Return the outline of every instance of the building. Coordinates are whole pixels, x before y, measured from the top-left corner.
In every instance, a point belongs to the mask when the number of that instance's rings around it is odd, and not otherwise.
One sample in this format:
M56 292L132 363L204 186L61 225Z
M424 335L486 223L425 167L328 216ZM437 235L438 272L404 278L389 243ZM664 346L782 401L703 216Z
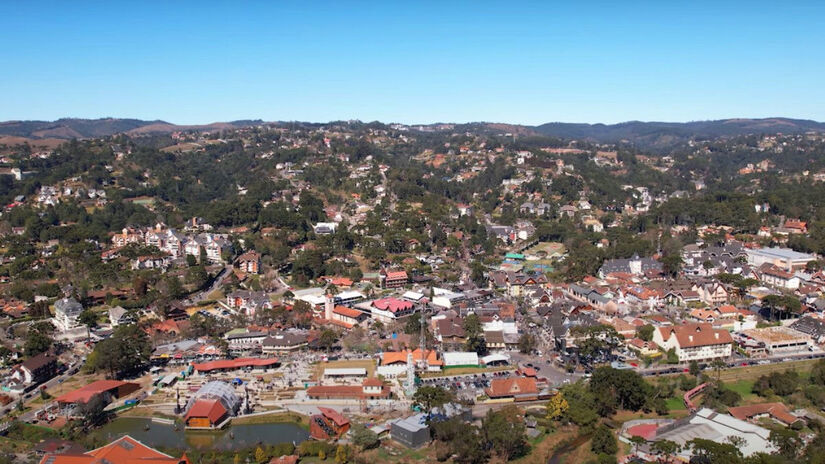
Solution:
M746 249L748 264L754 267L758 267L767 263L790 272L798 270L804 269L808 262L817 260L814 255L794 251L788 248L762 248L758 249Z
M168 464L191 464L185 454L179 458L175 458L147 446L127 435L124 435L108 445L80 454L45 454L38 464L86 464L109 463L135 463Z
M280 364L278 358L237 358L231 359L216 360L193 364L194 370L200 373L225 372L229 372L241 369L258 369L264 371L278 367Z
M220 381L211 381L204 384L188 401L184 410L187 427L200 428L213 428L222 426L230 416L235 415L240 408L242 401L230 384Z
M395 288L402 287L408 283L409 279L408 275L406 271L390 271L383 274L383 284L384 288Z
M95 397L100 397L106 405L117 399L124 397L140 389L140 385L136 383L112 380L99 380L58 397L56 401L63 415L70 417L75 417L79 405L86 404Z
M742 331L740 334L748 339L752 340L764 347L768 354L779 354L804 351L813 346L813 342L810 336L792 328L783 326L777 326L775 327L755 328Z
M320 440L325 440L336 439L342 436L348 432L350 428L350 421L341 414L333 409L322 407L318 407L320 414L310 416L310 435L314 438Z
M766 403L735 407L730 407L728 410L729 414L737 419L745 421L755 421L763 418L768 417L785 426L790 426L798 422L802 422L802 419L792 414L784 404L776 402L774 403Z
M12 370L9 383L9 390L16 391L20 392L47 381L56 375L58 369L57 356L50 352L45 352L32 357L28 359Z
M631 259L614 259L605 261L598 273L599 278L604 278L610 274L619 273L635 275L643 275L650 272L661 273L663 270L663 264L650 257L641 258L635 254Z
M388 297L356 305L355 308L370 313L374 319L378 320L385 324L391 323L398 319L411 315L416 312L416 307L414 303L396 298L392 297Z
M342 322L345 326L352 327L368 319L368 315L361 311L337 304L332 311L332 320Z
M695 438L705 439L718 443L729 443L729 438L735 436L743 439L743 445L738 448L746 458L747 457L760 452L770 454L776 450L775 446L771 444L769 437L770 431L764 428L726 414L721 414L707 408L703 408L692 415L656 429L654 437L649 441L670 440L680 445L682 449L677 456L685 462L689 461L692 454L691 448L688 443ZM650 445L641 445L638 453L644 457L655 458L650 451Z
M479 363L479 358L477 352L460 352L455 351L451 352L447 352L443 353L444 368L455 367L478 367Z
M227 340L229 350L234 353L251 352L260 350L264 340L269 336L268 332L260 331L245 331L230 332L225 335L225 339Z
M728 331L719 329L714 329L710 323L693 323L679 326L658 327L654 332L653 341L659 346L666 351L673 349L681 362L695 361L705 361L720 358L724 359L731 356L733 339Z
M83 310L83 306L73 298L64 298L57 301L54 306L55 310L54 322L57 328L64 332L80 327L79 316Z
M795 290L799 288L801 283L800 278L790 272L784 270L772 264L764 264L758 269L758 274L762 283L771 287L789 290Z
M120 306L117 306L109 309L108 314L111 325L114 327L121 325L126 325L131 324L136 322L135 318L133 313Z
M306 335L302 333L284 332L273 334L271 334L262 341L262 352L265 354L270 354L284 352L290 352L300 350L308 345L308 340Z
M397 420L391 423L390 436L393 440L401 444L410 448L418 448L430 442L430 433L429 428L426 422L427 414L421 413L406 418Z
M527 377L512 377L508 378L495 378L491 380L490 387L485 390L488 396L492 399L513 399L513 401L532 401L540 399L538 386L535 378Z
M247 274L259 274L261 270L261 255L255 251L248 251L240 256L236 261L240 271Z
M312 386L307 389L307 397L310 399L352 399L365 400L388 399L390 396L390 389L381 380L374 378L368 378L363 381L362 385L348 386L328 386L322 385Z
M206 429L220 428L226 421L229 417L229 413L220 401L216 399L200 399L195 402L187 412L184 419L186 428L195 429L199 428Z

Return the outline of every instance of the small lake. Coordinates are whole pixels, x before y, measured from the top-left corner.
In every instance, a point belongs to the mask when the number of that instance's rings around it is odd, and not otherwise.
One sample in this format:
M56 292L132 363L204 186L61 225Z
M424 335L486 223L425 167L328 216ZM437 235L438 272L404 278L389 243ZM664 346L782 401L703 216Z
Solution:
M173 425L154 422L147 418L126 418L114 419L96 432L108 442L127 434L133 438L151 447L166 447L184 450L189 449L206 450L213 449L226 451L253 447L260 443L268 445L294 442L296 445L309 437L308 431L293 423L250 424L232 425L217 431L185 431L181 428L175 430ZM230 438L230 431L235 436ZM149 429L145 430L148 423Z

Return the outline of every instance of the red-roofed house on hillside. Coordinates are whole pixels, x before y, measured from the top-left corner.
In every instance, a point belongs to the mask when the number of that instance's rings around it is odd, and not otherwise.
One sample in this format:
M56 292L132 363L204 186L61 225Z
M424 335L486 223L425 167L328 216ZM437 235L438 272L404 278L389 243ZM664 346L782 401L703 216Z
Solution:
M185 453L179 458L175 458L149 447L127 435L125 435L107 445L82 454L47 454L41 459L40 464L96 464L105 463L128 464L191 464Z
M654 332L653 341L664 350L674 349L680 362L699 361L705 361L715 359L725 359L731 356L733 339L727 330L715 329L708 323L693 323L679 326L659 327Z
M382 274L382 280L384 288L395 288L402 287L408 283L409 279L408 275L406 271L388 271Z
M368 315L362 311L337 304L332 311L332 320L342 322L351 326L354 326L368 319Z
M320 414L312 415L310 419L310 435L316 439L323 440L336 439L345 434L350 428L350 421L341 414L333 409L322 407L318 407Z
M229 413L220 401L215 399L198 399L189 409L185 416L185 420L186 428L197 429L210 429L222 426L229 416Z
M64 416L70 417L74 416L79 405L88 403L93 397L100 396L103 400L105 404L109 404L113 399L117 399L130 394L140 389L140 385L136 383L112 380L99 380L58 397L56 400Z

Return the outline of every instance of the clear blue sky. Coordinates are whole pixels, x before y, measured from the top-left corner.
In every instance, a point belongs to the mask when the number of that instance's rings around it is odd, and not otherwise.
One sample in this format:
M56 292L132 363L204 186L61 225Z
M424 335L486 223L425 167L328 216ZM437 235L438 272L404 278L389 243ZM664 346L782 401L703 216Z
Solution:
M523 2L436 2L391 0L367 2L205 2L163 1L49 2L0 0L0 120L72 117L133 117L185 124L244 119L324 121L340 119L410 123L488 121L536 124L552 121L610 123L629 120L679 121L736 117L782 116L825 120L825 1L766 2L683 1Z

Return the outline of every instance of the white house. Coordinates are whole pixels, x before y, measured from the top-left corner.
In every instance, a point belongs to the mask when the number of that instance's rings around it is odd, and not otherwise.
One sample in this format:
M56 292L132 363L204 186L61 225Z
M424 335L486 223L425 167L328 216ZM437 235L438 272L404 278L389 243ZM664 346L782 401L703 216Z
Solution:
M719 329L714 329L711 324L703 323L694 323L677 326L660 327L654 332L653 341L664 350L674 349L676 354L681 362L694 361L705 361L720 358L724 359L731 356L733 339L728 331Z

